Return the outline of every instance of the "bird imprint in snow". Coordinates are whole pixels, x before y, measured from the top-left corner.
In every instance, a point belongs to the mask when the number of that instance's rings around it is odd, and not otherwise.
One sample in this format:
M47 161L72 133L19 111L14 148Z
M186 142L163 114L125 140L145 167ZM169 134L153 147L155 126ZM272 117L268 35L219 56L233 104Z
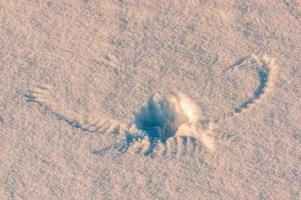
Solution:
M112 133L119 138L116 143L101 149L92 151L93 154L100 154L113 148L121 152L126 152L147 155L157 155L176 156L190 152L192 154L199 149L198 144L203 144L210 152L214 150L214 143L209 131L204 131L199 124L200 118L200 113L199 109L193 101L183 94L177 94L166 97L162 97L158 94L151 96L148 100L147 105L142 107L136 115L134 123L127 125L112 119L101 116L90 116L90 120L83 117L77 113L67 108L67 105L56 96L55 88L47 86L40 86L35 89L26 93L25 95L28 102L36 102L48 111L58 120L62 121L71 127L92 133Z
M131 153L148 156L162 156L178 158L185 155L193 156L204 147L210 152L214 152L215 148L213 127L217 126L219 121L209 122L207 128L204 128L200 121L201 117L201 112L198 106L188 97L180 92L163 98L159 93L150 96L145 106L144 106L136 113L135 120L132 124L126 124L109 118L104 116L98 116L93 113L88 113L88 117L84 117L68 108L58 95L55 88L47 86L40 86L30 91L25 94L27 101L37 103L52 113L57 120L61 120L71 127L79 129L83 131L94 133L112 133L116 139L115 143L103 148L93 150L91 154L101 155L113 149L123 153ZM240 103L238 107L234 108L232 112L227 115L228 117L247 111L266 96L272 90L273 84L277 74L277 70L274 59L267 56L258 57L254 54L240 59L233 65L227 69L227 74L232 70L239 70L239 68L246 67L256 70L259 84L254 90L252 95L244 101Z

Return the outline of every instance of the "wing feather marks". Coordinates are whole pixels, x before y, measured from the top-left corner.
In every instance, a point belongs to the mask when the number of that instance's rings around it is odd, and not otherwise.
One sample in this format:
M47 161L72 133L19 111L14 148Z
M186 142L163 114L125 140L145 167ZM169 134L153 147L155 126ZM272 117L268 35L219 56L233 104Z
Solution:
M110 131L119 132L126 129L126 126L114 120L108 118L102 117L93 117L93 121L89 119L84 118L79 114L75 112L70 108L68 108L68 103L64 101L63 97L58 97L55 88L50 86L40 85L32 90L27 91L25 95L27 102L34 102L39 104L52 113L58 121L59 120L63 121L70 127L79 129L86 132L106 132Z

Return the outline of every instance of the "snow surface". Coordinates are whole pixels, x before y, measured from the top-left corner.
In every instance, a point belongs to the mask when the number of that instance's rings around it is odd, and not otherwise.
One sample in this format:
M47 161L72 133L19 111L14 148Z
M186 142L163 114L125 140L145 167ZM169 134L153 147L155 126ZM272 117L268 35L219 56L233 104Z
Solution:
M301 200L301 2L296 0L103 0L0 0L0 199L149 199L258 199Z

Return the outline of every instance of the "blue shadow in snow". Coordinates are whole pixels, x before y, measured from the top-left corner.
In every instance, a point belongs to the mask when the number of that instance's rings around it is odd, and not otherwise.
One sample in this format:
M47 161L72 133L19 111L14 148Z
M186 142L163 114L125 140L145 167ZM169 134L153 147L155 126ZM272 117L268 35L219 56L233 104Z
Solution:
M268 79L268 71L265 69L259 69L257 73L259 81L259 84L255 90L252 97L248 99L244 102L238 107L233 110L238 113L242 111L242 110L247 108L252 104L264 94L264 91L267 85Z

